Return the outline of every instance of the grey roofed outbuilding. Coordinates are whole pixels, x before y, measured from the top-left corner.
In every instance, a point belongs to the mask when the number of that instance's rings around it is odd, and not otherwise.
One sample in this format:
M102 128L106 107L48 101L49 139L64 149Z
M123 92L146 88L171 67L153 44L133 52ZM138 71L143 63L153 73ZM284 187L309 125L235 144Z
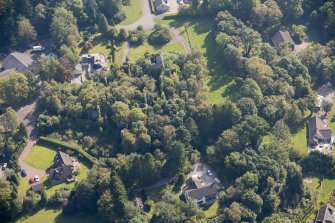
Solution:
M335 223L335 208L329 204L325 204L319 208L318 213L315 220L315 223Z
M41 182L38 182L31 184L32 190L35 192L39 192L44 190L45 188L44 184L41 180Z
M188 191L186 191L187 196L193 199L195 199L197 200L207 196L216 195L217 191L218 191L218 187L214 184L207 186L196 189L192 189Z
M20 72L27 72L33 70L35 66L34 61L31 54L26 53L14 52L10 54L3 60L3 64L2 65L5 70L11 69L15 69Z
M280 30L276 32L271 39L273 44L274 44L275 48L276 47L281 43L285 41L290 42L288 43L294 44L294 42L289 32L287 31L282 31Z

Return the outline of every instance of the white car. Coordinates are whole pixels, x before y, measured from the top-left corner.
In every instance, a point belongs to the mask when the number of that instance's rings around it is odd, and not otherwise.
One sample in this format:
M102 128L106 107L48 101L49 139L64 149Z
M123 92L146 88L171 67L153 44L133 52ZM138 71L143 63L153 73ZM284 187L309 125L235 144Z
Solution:
M7 163L4 163L2 168L3 170L7 168Z
M38 176L36 174L34 178L35 182L39 182L40 180Z
M208 176L212 176L214 174L209 170L206 171L206 172Z

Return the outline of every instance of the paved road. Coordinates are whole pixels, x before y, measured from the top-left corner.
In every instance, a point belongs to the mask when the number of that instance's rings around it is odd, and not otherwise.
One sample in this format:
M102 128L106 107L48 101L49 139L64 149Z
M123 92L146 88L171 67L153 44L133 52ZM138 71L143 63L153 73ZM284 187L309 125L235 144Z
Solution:
M37 139L36 119L35 112L36 108L36 104L38 99L37 97L34 97L28 104L24 106L17 110L17 114L20 121L21 122L26 126L28 134L28 140L27 144L19 157L18 162L21 168L22 169L26 170L27 174L26 178L28 179L37 175L41 178L47 173L43 170L40 170L33 167L28 164L24 161L25 158L36 143Z
M149 4L149 0L142 0L141 7L142 5L142 14L141 18L132 24L122 26L118 26L118 27L126 29L127 31L131 30L135 30L137 27L141 25L144 29L145 30L150 30L154 28L155 22L154 20L155 16L151 14L150 6Z

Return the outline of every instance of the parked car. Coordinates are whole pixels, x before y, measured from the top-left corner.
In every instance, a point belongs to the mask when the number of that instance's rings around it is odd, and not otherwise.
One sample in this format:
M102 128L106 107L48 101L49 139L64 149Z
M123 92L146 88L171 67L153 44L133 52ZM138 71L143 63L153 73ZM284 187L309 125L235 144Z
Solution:
M29 180L29 184L31 184L35 183L35 179L34 178L30 178Z
M39 182L40 180L38 176L36 174L34 178L35 182Z
M206 171L206 172L208 176L212 176L214 174L209 170Z
M7 163L4 163L2 167L2 168L4 171L7 167Z
M22 177L26 177L27 175L26 171L23 169L21 171L21 175Z

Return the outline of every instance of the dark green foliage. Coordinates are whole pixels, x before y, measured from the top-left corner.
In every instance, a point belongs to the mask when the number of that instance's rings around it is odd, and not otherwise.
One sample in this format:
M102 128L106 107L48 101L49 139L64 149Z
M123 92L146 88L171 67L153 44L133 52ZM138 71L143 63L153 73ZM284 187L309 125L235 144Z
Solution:
M323 154L318 151L312 151L306 157L301 160L301 165L303 173L310 174L322 177L331 177L335 176L335 168L334 166L335 162L334 157Z
M156 25L154 31L149 35L148 40L150 44L163 44L168 43L171 39L172 37L168 27L166 27L162 25Z
M99 29L99 32L103 33L107 33L109 30L109 25L106 18L102 13L99 17L99 21L98 25Z
M143 30L137 29L138 30L129 31L128 37L128 41L132 44L136 45L140 45L144 42L145 38L145 34Z

